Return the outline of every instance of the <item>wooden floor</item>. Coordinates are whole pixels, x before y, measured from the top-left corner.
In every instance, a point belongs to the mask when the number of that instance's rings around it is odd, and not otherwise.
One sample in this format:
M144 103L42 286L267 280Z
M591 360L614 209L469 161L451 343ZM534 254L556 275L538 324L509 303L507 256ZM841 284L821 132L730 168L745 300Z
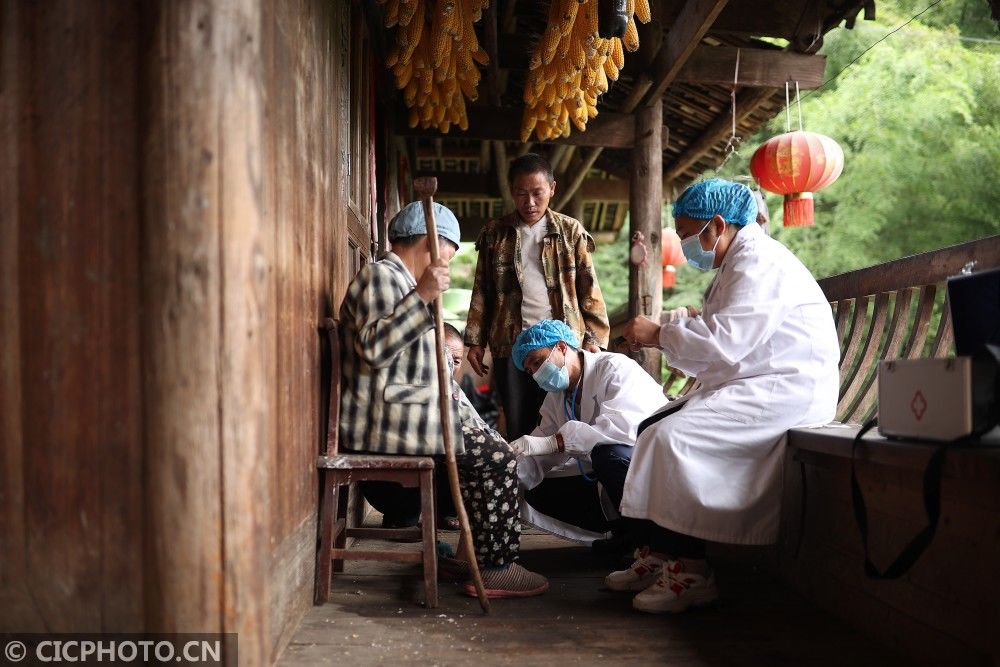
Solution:
M543 597L493 601L490 615L483 616L475 599L464 596L455 584L441 584L439 608L430 611L422 607L423 592L419 566L349 561L344 574L334 576L332 601L308 612L278 664L291 666L327 664L368 665L401 662L442 665L668 664L697 665L896 665L904 661L788 592L744 567L715 563L723 598L714 606L668 617L643 614L631 610L631 595L603 590L603 577L611 567L587 549L531 530L523 537L521 563L550 577L550 589Z

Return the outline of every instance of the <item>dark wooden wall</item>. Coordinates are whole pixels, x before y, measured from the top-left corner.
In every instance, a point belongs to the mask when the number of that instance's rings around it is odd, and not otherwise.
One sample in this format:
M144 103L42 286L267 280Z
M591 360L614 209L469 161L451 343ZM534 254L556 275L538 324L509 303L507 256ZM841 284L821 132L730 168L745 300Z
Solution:
M239 631L241 664L272 662L312 599L317 494L314 460L321 438L318 322L336 309L353 269L369 250L371 227L352 223L352 255L348 253L347 180L351 19L349 4L322 0L194 0L153 3L0 0L0 552L0 628L27 631Z
M0 448L0 625L6 629L58 630L142 629L142 567L142 453L139 254L140 240L136 121L137 7L129 3L3 2L0 17L0 126L2 130L0 169Z

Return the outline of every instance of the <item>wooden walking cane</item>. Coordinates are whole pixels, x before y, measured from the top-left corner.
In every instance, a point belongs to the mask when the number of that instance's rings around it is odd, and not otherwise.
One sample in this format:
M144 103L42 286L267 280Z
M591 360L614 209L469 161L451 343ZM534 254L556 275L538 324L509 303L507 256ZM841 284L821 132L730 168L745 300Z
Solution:
M488 613L489 605L476 558L468 518L461 495L454 444L452 440L452 432L449 390L450 385L448 368L445 356L444 325L440 295L434 302L436 350L439 392L439 403L446 456L446 462L452 497L458 516L462 538L459 542L465 544L465 552L482 609ZM419 177L414 180L414 188L422 201L432 262L436 263L440 256L438 236L432 205L437 186L436 177Z

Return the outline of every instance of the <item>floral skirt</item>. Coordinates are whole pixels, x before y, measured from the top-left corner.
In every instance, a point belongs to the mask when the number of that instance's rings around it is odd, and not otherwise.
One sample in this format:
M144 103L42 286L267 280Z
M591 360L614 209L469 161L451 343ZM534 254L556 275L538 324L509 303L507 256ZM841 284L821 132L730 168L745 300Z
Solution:
M519 518L517 471L516 458L509 446L499 434L484 423L464 422L463 429L465 453L457 457L462 498L468 515L478 561L485 567L498 567L514 562L518 555L521 528Z

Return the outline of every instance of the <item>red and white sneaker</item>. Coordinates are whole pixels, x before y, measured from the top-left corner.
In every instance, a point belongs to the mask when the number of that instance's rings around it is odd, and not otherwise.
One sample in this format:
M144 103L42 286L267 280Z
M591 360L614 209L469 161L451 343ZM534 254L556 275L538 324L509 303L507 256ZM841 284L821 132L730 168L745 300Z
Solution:
M650 613L679 613L693 606L701 606L710 603L718 598L719 593L713 572L706 576L682 571L682 567L680 561L667 561L654 583L633 598L633 608Z
M613 572L606 576L605 583L609 589L617 591L641 591L654 583L664 566L665 561L649 553L649 547L645 547L635 552L636 561L627 569Z

